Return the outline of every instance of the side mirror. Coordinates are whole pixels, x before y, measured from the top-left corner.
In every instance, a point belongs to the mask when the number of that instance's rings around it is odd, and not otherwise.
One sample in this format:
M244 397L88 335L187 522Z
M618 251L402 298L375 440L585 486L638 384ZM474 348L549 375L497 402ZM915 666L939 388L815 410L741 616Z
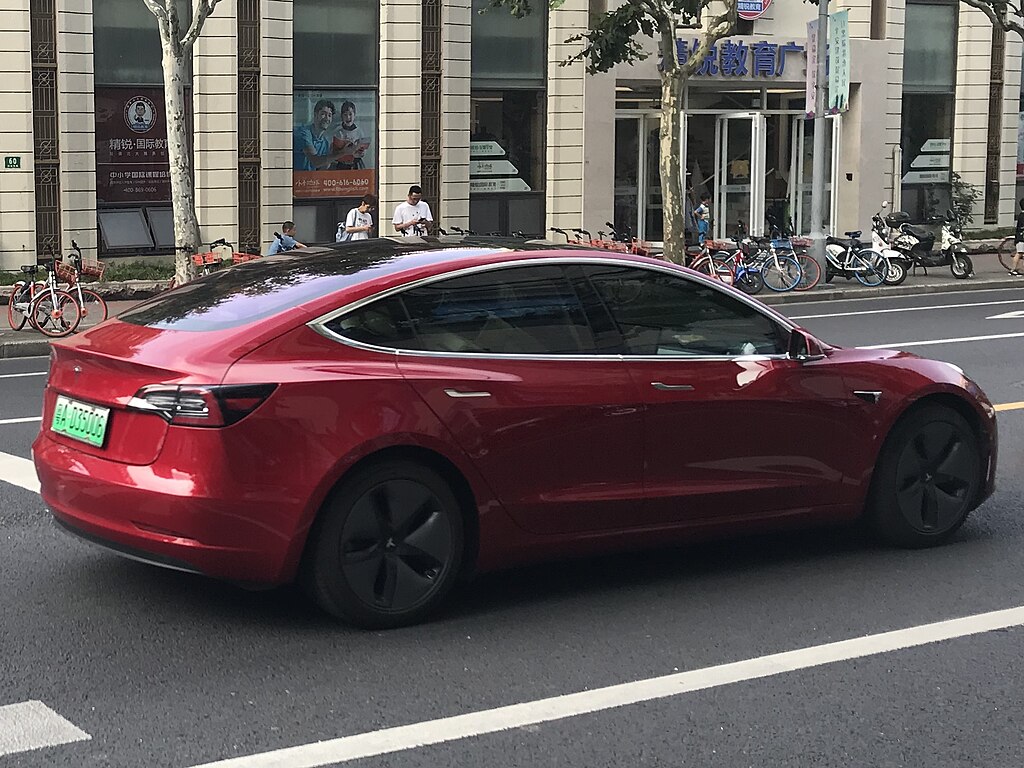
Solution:
M789 359L803 363L824 359L825 355L818 341L809 334L800 329L794 329L791 334L789 341L788 355Z
M884 210L888 209L890 205L890 201L883 201L882 205L881 206L882 210Z

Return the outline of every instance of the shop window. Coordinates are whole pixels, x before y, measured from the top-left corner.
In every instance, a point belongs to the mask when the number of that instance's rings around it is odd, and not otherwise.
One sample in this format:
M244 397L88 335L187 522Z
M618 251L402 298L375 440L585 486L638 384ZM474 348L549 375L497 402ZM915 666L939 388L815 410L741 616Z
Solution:
M95 71L95 81L99 84L149 84L158 85L163 83L161 60L162 53L159 31L156 19L141 0L103 0L93 4L93 20ZM179 14L183 26L187 26L191 17L191 3L186 0L178 0Z
M472 78L474 88L530 87L541 88L545 85L546 60L547 22L546 3L536 3L532 14L516 19L506 7L489 8L489 0L473 0L472 43Z
M949 206L951 198L950 183L951 153L954 101L953 95L921 94L905 94L903 100L902 156L903 160L903 207L917 222L925 221L928 217L943 214Z
M957 6L950 4L908 2L906 6L905 29L914 31L904 39L904 92L940 92L951 91L955 87Z
M293 0L293 53L295 86L363 86L376 88L378 80L379 42L378 4L364 0Z
M104 247L107 251L127 249L153 249L154 241L143 210L139 208L121 208L123 209L104 210L98 211L99 227Z

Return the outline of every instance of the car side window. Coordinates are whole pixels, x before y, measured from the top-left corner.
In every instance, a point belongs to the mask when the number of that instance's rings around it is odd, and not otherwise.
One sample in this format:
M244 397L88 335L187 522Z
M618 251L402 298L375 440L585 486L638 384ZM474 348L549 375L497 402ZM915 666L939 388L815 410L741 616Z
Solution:
M727 356L784 354L786 350L786 334L779 324L745 303L717 290L686 278L660 271L613 265L591 265L586 268L587 277L603 301L623 337L627 354L637 356Z
M399 293L331 321L327 326L334 333L353 340L390 348L421 351L492 354L560 355L594 354L594 336L580 300L560 265L496 269L439 281Z

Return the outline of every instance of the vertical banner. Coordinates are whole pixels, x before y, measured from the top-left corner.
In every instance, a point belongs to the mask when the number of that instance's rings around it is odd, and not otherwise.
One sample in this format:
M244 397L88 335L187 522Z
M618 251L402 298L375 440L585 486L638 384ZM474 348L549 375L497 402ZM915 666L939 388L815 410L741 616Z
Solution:
M817 79L817 53L818 45L817 41L818 23L816 19L807 23L807 40L806 55L807 59L806 76L806 119L814 119L816 111Z
M318 91L298 91L294 93L293 144L293 194L295 198L356 198L376 192L376 92L367 90L342 91L338 90Z
M829 14L829 114L837 114L845 111L849 108L850 71L849 10L843 10Z
M162 88L97 87L95 94L96 182L98 203L136 203L165 202L171 199L166 123L164 116L164 96Z

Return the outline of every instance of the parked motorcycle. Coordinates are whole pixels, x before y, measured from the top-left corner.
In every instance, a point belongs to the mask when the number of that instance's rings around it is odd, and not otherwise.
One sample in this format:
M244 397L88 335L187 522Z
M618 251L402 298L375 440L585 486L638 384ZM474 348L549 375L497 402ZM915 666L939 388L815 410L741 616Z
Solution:
M872 217L872 248L884 255L888 262L888 269L883 281L888 285L899 285L905 281L913 264L907 256L891 247L891 243L894 237L894 231L885 221L884 214L890 205L889 201L884 201L879 212Z
M910 216L904 212L895 212L885 217L884 222L891 228L899 231L891 241L891 248L902 254L910 261L913 272L920 266L927 276L927 269L948 266L956 279L964 279L974 275L973 263L966 253L966 246L963 242L962 226L953 211L949 210L944 217L940 216L929 219L929 223L942 225L939 251L934 250L936 235L921 227L909 224Z

